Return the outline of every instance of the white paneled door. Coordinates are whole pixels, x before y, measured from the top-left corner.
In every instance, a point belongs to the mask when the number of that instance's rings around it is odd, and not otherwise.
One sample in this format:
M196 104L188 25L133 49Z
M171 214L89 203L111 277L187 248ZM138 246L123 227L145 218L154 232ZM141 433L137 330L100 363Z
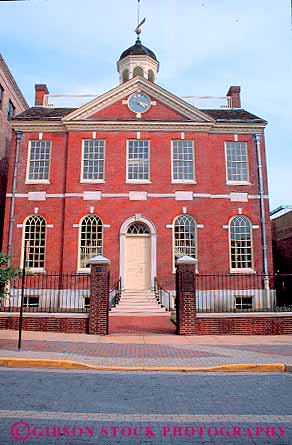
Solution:
M148 235L128 235L126 238L126 265L125 288L133 290L143 290L151 288L151 237Z

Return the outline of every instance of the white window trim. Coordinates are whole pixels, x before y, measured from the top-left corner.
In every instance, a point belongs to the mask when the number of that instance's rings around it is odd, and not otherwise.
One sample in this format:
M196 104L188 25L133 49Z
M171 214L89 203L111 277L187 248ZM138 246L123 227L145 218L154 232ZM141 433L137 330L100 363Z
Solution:
M51 168L52 152L52 140L42 139L42 141L49 141L50 143L50 155L48 171L48 179L29 179L29 169L30 163L31 147L31 143L34 142L40 142L40 139L31 139L30 141L29 139L28 151L27 160L26 171L25 184L50 184L50 172Z
M78 229L78 245L77 264L77 273L90 273L91 269L90 267L88 268L84 268L80 267L81 257L80 258L81 239L81 235L82 223L85 218L89 216L95 215L96 216L101 220L102 226L102 251L101 255L103 253L104 237L104 226L103 221L101 217L95 213L93 214L87 214L82 217L79 222Z
M33 214L26 217L23 222L22 227L22 238L21 245L20 264L20 269L24 268L23 267L24 255L24 251L25 231L26 223L28 219L32 216L37 216ZM46 271L45 267L41 267L39 268L35 267L31 268L27 267L25 269L32 272L39 273L45 273ZM46 267L47 246L47 220L41 215L38 215L43 217L41 218L44 218L46 226L45 237L45 248L44 263Z
M126 154L126 180L125 182L129 184L133 183L134 184L149 184L153 181L150 180L151 176L151 144L149 139L128 139L127 141ZM130 179L128 178L129 156L129 142L131 141L135 141L135 140L139 141L143 141L144 140L148 142L148 160L149 164L148 175L148 179Z
M106 163L105 165L106 155L106 140L102 138L101 139L97 138L93 139L94 138L84 138L86 139L82 139L81 162L81 168L80 179L80 183L105 183L105 169ZM85 140L92 140L94 141L99 140L104 142L104 150L103 169L103 178L101 179L84 179L83 175L84 171L84 144Z
M195 241L196 257L197 261L196 266L196 273L198 273L198 225L196 220L193 216L188 213L186 214L182 214L176 215L173 221L171 226L172 228L172 273L174 274L176 273L175 256L174 250L175 246L175 222L179 216L186 216L186 215L190 216L193 220L195 224Z
M181 184L197 184L196 177L195 158L195 145L193 140L187 139L175 139L171 140L171 183L174 184L180 183ZM182 141L191 141L192 143L193 167L193 179L191 180L178 179L174 179L174 169L173 148L173 144L175 140Z
M250 180L249 158L248 147L249 146L247 141L234 141L229 140L231 141L226 141L224 142L225 160L226 182L227 185L251 185ZM228 169L227 150L227 144L229 143L244 143L246 144L247 164L247 174L248 180L242 180L244 181L236 180L229 180L228 177Z
M254 266L254 253L253 232L253 226L251 220L245 215L235 215L230 218L228 225L229 248L229 265L230 273L238 274L242 273L243 274L249 274L256 273ZM252 267L250 268L232 268L231 247L231 223L233 219L237 217L238 216L240 216L246 218L249 222L251 230L250 232L251 234L251 247L252 263Z

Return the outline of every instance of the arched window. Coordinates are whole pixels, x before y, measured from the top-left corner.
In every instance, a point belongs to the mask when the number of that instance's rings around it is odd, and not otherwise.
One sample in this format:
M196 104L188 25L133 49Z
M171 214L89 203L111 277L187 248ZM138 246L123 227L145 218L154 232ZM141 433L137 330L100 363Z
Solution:
M179 258L186 255L191 257L196 258L196 225L195 221L191 216L187 215L181 215L176 218L174 225L174 262Z
M46 221L42 216L38 215L32 215L26 219L24 226L24 241L26 244L26 267L33 269L43 269L45 266L45 260L46 238Z
M138 222L131 224L129 228L128 229L127 234L136 235L141 235L150 234L150 230L149 229L145 224Z
M239 215L230 220L230 249L231 265L231 269L252 269L253 265L252 238L252 229L250 221L244 216Z
M79 258L79 269L87 268L87 264L92 257L102 254L103 234L103 227L101 219L97 215L91 214L86 216L81 220L80 225L80 235Z
M129 80L129 70L127 69L125 69L122 74L123 82L125 82Z
M133 73L133 77L140 76L144 77L144 72L142 67L138 66L137 65L134 69Z
M154 82L155 78L154 80L154 74L153 70L149 69L151 70L148 70L148 80L152 82Z

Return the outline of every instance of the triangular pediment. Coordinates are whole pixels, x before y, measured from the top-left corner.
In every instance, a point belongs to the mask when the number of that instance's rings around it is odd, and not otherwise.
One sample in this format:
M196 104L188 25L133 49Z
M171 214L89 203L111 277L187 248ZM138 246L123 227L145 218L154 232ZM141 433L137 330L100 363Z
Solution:
M135 113L123 113L121 118L118 111L114 106L120 104L121 108L124 100L124 108L125 102L130 94L140 91L151 97L152 101L157 102L158 107L153 107L153 111L159 109L159 113L154 113L151 115L150 111L143 115L144 119L152 120L151 116L153 116L153 120L165 120L169 119L175 121L189 121L199 123L211 123L215 121L212 118L200 110L180 98L157 85L141 77L135 77L98 97L70 113L63 119L64 123L71 122L91 120L97 121L107 119L124 120L136 119Z

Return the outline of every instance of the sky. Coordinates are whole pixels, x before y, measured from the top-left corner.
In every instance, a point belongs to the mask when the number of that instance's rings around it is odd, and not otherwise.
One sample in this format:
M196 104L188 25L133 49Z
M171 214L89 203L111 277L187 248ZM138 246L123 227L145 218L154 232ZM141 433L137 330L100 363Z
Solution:
M270 200L271 209L287 204L292 204L292 36L289 0L141 0L141 16L147 19L143 27L142 42L156 53L160 63L158 84L178 96L225 96L230 85L240 85L242 90L242 107L267 120L266 139ZM46 83L51 94L101 94L119 84L116 63L122 51L134 44L137 19L137 0L34 0L17 2L0 0L0 50L29 104L33 105L35 83ZM67 99L67 106L75 105Z

